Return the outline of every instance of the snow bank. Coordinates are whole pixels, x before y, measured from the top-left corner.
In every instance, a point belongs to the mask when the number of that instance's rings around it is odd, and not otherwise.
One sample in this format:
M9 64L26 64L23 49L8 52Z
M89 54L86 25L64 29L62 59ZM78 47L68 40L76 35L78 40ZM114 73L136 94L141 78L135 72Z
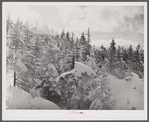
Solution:
M6 99L7 103L6 101L7 108L11 109L12 107L12 109L19 108L27 108L31 107L28 102L29 99L32 99L32 96L27 92L20 89L16 87L11 86L7 89L6 96L7 94Z
M140 79L139 78L137 74L133 73L130 73L132 74L126 77L126 78L122 80L118 80L116 77L109 75L108 76L109 81L108 88L109 86L113 95L111 97L116 100L115 107L117 109L123 109L121 110L131 109L133 107L137 108L135 109L143 110L144 108L144 96L143 98L144 94L144 82Z
M32 95L30 93L26 92L25 91L20 89L16 87L10 86L8 90L7 88L7 92L6 103L7 109L50 109L48 110L53 109L51 110L55 109L53 110L58 109L60 109L57 105L50 101L44 99L40 97L36 97L33 99Z
M50 101L44 99L40 97L37 97L31 100L29 100L30 104L32 105L32 109L45 109L43 110L47 109L52 110L50 109L55 110L59 110L60 108L54 103Z
M12 87L14 84L14 80L13 82L14 78L14 72L9 72L11 73L7 73L6 76L6 88L9 88L10 84Z

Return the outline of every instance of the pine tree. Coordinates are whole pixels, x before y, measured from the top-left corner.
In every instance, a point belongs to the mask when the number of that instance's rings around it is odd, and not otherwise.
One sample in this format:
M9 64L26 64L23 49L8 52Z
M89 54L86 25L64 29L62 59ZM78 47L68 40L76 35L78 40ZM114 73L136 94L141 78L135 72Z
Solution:
M111 43L109 51L111 52L109 52L110 54L109 59L110 57L110 63L113 63L115 58L116 50L116 46L115 48L116 42L115 44L114 38Z
M8 12L8 17L6 21L7 23L7 35L10 27L10 12Z
M121 48L122 47L118 46L117 53L117 61L120 61L121 59Z
M61 34L61 38L62 38L66 35L65 34L64 28Z
M128 55L127 50L123 49L123 60L126 61L128 60Z
M69 35L70 37L69 32L66 33L66 38L67 38L69 42L70 38Z
M91 43L90 39L91 35L90 34L90 28L88 28L88 33L86 35L88 36L87 43L87 55L91 56L90 55L90 50L91 48L90 41Z
M85 39L84 31L81 36L81 40L80 41L81 45L85 46L86 42L86 37Z
M135 63L140 63L140 44L138 44L136 48L136 50L134 55Z
M133 49L131 44L130 47L128 49L128 59L130 62L133 58Z
M74 33L72 33L72 49L71 47L73 54L72 61L71 70L74 69L75 61L75 55L74 48L75 50L74 45L74 38L73 40Z
M77 36L77 40L75 44L76 52L75 53L76 61L79 62L80 55L79 54L79 49L80 49L78 45L79 45L79 41Z

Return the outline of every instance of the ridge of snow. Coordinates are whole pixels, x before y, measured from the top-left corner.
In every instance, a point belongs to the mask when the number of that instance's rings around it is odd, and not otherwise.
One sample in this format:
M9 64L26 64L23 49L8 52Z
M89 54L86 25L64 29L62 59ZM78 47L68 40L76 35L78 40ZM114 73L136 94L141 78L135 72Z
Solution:
M75 68L76 68L82 73L88 72L87 73L88 75L92 75L97 76L97 74L89 67L84 64L79 62L75 62Z

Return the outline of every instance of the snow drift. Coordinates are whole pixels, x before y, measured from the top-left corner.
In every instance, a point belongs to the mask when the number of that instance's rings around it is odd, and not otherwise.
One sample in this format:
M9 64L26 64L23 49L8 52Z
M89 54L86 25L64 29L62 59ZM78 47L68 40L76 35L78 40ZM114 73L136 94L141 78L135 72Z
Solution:
M44 99L40 97L36 97L33 99L32 95L29 93L16 87L10 86L8 90L7 91L6 105L7 109L45 109L43 110L48 109L56 110L60 109L56 104L50 101Z
M127 76L125 79L121 80L119 80L115 77L111 75L108 75L109 82L108 86L111 90L109 91L111 91L113 95L111 97L116 100L115 106L118 111L118 109L123 110L135 108L141 110L145 109L144 108L144 83L142 79L139 79L139 76L137 74L133 73L130 74L132 75Z

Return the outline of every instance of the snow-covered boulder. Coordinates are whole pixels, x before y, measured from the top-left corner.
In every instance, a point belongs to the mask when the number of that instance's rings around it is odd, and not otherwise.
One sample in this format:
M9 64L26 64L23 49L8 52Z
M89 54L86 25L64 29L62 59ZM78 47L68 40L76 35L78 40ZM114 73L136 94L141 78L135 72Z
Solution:
M86 73L91 76L94 75L92 76L97 76L97 74L89 67L79 62L75 62L75 68L76 68L82 73L88 72Z

